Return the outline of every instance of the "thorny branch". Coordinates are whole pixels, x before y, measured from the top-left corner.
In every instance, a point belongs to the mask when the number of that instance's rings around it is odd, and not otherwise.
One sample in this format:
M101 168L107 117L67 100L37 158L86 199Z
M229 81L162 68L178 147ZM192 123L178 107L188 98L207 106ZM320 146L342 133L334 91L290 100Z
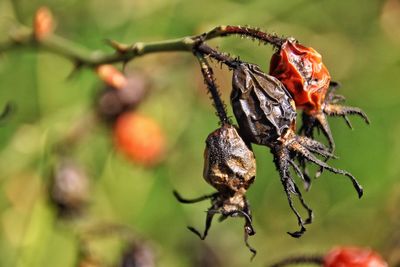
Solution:
M42 39L35 38L34 30L18 24L15 29L10 32L8 41L0 43L0 53L10 50L20 48L27 48L31 47L49 51L67 58L75 63L77 67L86 67L93 68L103 64L111 64L121 62L125 63L137 57L148 54L160 52L191 52L195 50L211 57L231 67L234 60L210 48L204 41L219 37L222 37L234 34L248 37L259 40L277 47L281 44L283 39L274 35L268 34L253 28L237 26L220 26L215 28L209 32L199 35L157 42L137 42L129 45L120 43L115 41L109 41L109 45L113 47L116 52L108 54L103 52L93 52L69 40L54 34L50 34Z

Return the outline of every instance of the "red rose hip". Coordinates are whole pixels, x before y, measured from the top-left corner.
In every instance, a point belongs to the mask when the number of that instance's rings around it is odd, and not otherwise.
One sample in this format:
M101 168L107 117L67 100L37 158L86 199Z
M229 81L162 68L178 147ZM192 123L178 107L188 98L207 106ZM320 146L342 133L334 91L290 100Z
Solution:
M321 109L323 103L328 89L331 78L329 73L322 61L321 55L311 47L306 47L291 39L289 39L284 42L279 51L272 56L270 66L270 74L276 77L285 85L287 89L292 95L296 103L296 106L309 111Z
M326 267L387 267L388 265L381 257L379 254L371 250L372 249L353 247L337 247L330 251L325 257L323 266Z
M369 120L365 113L359 108L340 105L337 103L344 100L344 96L335 95L334 92L338 85L337 83L331 82L331 78L329 73L322 61L322 57L317 51L310 47L305 47L292 38L290 38L283 42L278 51L272 56L270 64L270 74L282 82L294 99L297 108L304 110L303 117L303 124L301 130L307 137L313 137L313 132L314 128L319 128L328 140L332 153L334 150L334 141L326 116L340 116L344 118L350 127L352 127L347 117L350 114L356 114L362 117L369 124Z

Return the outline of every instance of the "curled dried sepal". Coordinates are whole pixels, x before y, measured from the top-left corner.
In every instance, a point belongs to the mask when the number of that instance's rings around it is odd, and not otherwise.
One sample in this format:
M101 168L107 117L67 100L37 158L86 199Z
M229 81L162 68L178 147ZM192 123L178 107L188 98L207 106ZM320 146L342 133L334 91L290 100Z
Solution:
M112 65L108 64L102 64L104 65L100 65L96 68L96 72L101 80L105 82L108 85L116 89L123 89L127 86L128 82L127 79L124 74Z
M44 6L38 9L35 14L34 21L34 33L35 39L39 41L45 38L54 32L55 26L55 24L52 13L49 8L48 8Z

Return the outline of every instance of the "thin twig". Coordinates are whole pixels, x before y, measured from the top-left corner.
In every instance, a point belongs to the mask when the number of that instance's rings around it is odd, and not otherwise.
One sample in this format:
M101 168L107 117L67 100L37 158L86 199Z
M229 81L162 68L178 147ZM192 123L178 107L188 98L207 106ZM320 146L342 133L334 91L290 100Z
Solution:
M65 57L71 60L79 66L94 67L99 65L129 61L139 56L151 53L160 52L182 51L191 52L196 40L189 37L182 38L157 42L152 42L146 43L140 42L129 45L120 44L114 41L110 41L116 52L109 54L102 52L93 52L69 40L54 34L51 34L42 39L38 40L34 37L34 33L32 29L20 25L10 33L9 40L0 44L0 53L19 48L28 48L32 47L52 52ZM120 49L116 49L117 45Z

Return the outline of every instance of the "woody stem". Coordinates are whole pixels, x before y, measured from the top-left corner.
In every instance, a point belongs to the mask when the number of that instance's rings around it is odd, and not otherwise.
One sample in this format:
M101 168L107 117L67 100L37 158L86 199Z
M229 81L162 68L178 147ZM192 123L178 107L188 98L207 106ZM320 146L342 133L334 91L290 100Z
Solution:
M156 42L138 42L130 45L119 43L115 41L109 41L109 44L116 50L112 53L107 53L96 51L91 51L67 39L54 34L50 34L42 39L36 39L33 30L21 25L17 25L15 29L9 34L9 40L0 44L0 53L19 48L35 48L51 52L65 57L73 62L79 67L85 67L94 68L103 64L109 64L121 62L127 62L137 57L152 53L163 52L191 52L198 49L203 55L209 55L217 60L222 62L231 67L232 60L220 53L212 49L204 43L204 35L187 37ZM219 37L216 35L207 37L207 39Z

